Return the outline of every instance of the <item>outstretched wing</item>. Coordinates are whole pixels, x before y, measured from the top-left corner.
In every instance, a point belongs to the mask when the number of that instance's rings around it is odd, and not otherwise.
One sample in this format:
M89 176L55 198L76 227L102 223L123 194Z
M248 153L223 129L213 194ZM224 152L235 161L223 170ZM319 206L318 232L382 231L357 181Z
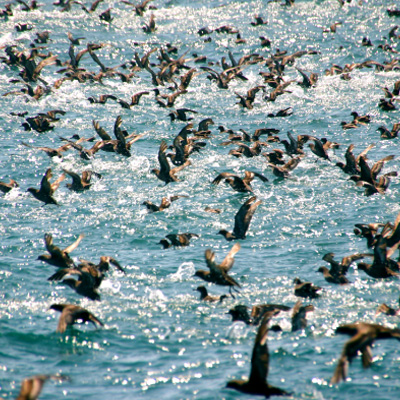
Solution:
M253 204L252 203L256 200L255 196L245 202L241 207L235 216L235 223L233 233L236 237L240 239L244 239L252 218L258 206L261 202L261 199Z
M220 269L221 268L226 272L228 272L232 267L234 263L234 257L236 253L240 250L241 246L239 242L236 242L229 252L220 265Z

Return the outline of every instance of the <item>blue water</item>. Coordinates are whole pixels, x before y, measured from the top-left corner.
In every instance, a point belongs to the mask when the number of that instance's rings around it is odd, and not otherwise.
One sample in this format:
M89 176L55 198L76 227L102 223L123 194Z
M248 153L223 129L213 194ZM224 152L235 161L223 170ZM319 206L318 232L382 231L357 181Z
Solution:
M336 326L361 320L397 327L396 317L375 316L376 307L383 301L394 307L399 296L398 280L378 281L352 268L348 274L352 284L341 287L328 284L317 271L326 252L334 252L337 258L366 250L366 242L352 234L355 223L394 221L399 211L399 180L395 177L385 195L365 196L334 163L343 161L346 148L354 142L356 155L373 142L375 146L369 153L370 162L400 151L398 140L380 140L377 127L399 122L399 111L385 112L377 108L385 86L391 89L400 76L400 71L380 72L368 68L352 70L350 81L323 75L331 65L374 60L383 63L399 56L377 48L387 42L400 52L399 39L382 39L399 20L388 16L385 9L399 7L399 3L381 0L353 2L340 7L338 0L314 1L297 0L291 9L265 1L153 1L157 32L147 35L141 29L152 11L139 18L123 3L105 0L93 14L87 14L75 3L70 12L62 12L48 0L42 0L40 9L25 13L20 5L13 5L14 16L0 20L0 45L15 44L18 50L27 49L38 32L49 30L52 41L45 46L62 61L69 60L67 31L84 38L76 53L90 43L105 43L96 53L106 67L115 67L167 42L177 46L179 56L187 51L187 65L202 71L191 59L194 52L215 63L231 51L236 58L255 52L267 58L276 48L291 53L304 49L321 52L299 58L294 66L320 74L316 88L304 89L294 83L274 102L265 102L259 92L252 110L240 109L234 92L245 94L248 89L264 82L258 72L267 70L265 65L254 64L242 71L249 81L232 80L227 91L219 89L202 74L194 77L185 95L179 97L175 107L196 109L194 124L209 116L215 123L205 149L191 157L192 165L179 174L181 181L164 186L150 171L158 166L157 153L162 138L170 144L185 123L169 121L168 110L157 107L153 93L142 98L140 104L127 111L111 100L104 105L88 103L87 97L111 93L127 102L135 92L154 89L148 71L139 71L130 83L123 83L116 77L103 79L103 84L68 82L37 101L21 95L0 97L0 180L15 179L21 186L0 198L0 297L0 395L8 400L17 396L22 378L38 373L61 373L70 376L71 382L47 383L40 398L97 399L219 399L252 398L224 387L228 380L248 375L256 328L232 323L227 311L236 304L282 303L293 307L296 301L292 281L296 276L324 287L322 297L313 301L316 310L308 315L308 327L303 331L290 333L290 314L281 313L276 319L284 332L269 334L270 365L269 382L293 393L293 399L391 399L400 397L400 351L397 341L375 343L372 368L364 371L358 358L349 366L349 381L336 386L328 386L346 337L334 335ZM245 169L260 171L270 179L270 183L254 182L254 192L262 202L254 216L231 273L242 285L241 293L221 304L202 304L195 289L202 282L193 276L196 269L205 269L204 250L212 248L220 262L232 245L216 233L221 229L232 230L235 213L249 196L237 193L223 183L215 187L210 183L220 172L227 171L243 175ZM254 132L256 128L275 127L285 139L287 131L324 137L342 144L339 150L329 151L332 162L317 160L306 145L306 156L292 173L293 180L276 181L264 157L238 159L227 154L231 148L218 145L228 137L218 132L217 125ZM97 262L101 255L114 256L126 269L127 275L112 270L100 288L101 302L93 302L76 294L70 288L46 280L56 269L35 259L45 252L43 236L47 232L53 235L55 244L65 248L82 233L86 236L71 256ZM42 152L21 145L22 140L36 146L59 147L59 136L94 136L93 118L111 134L116 116L122 115L122 128L145 136L134 144L130 158L100 151L91 162L81 160L76 151L69 150L62 161L52 160ZM58 178L63 168L79 172L90 168L103 175L86 193L72 193L65 187L68 177L54 194L60 206L42 206L25 189L38 186L47 168ZM62 335L55 332L59 314L48 309L51 304L67 302L87 307L106 324L103 329L79 325ZM28 116L54 109L66 111L50 133L24 132L21 118L9 114L28 110ZM190 232L198 234L187 248L162 250L158 243L167 233ZM240 30L246 44L235 45L235 35L212 33L208 43L196 33L202 27L216 28L228 24ZM2 63L0 67L0 94L23 88L22 83L11 83L19 71ZM146 199L158 204L163 196L185 195L164 212L151 214L141 204ZM371 115L373 123L351 130L341 130L340 121L351 121L351 111ZM45 66L40 75L51 85L61 77L58 66ZM267 114L291 106L294 114L286 118L267 118ZM97 74L99 66L86 54L80 65ZM269 21L267 25L254 27L249 24L256 13ZM111 6L112 24L101 22L98 15ZM293 66L286 66L285 79L301 79ZM398 158L386 164L382 172L399 171ZM31 31L17 32L13 26L24 21L34 27ZM271 50L259 47L261 34L272 40ZM227 293L226 288L209 284L208 289L212 295ZM220 215L204 212L206 205L223 210ZM370 37L374 47L361 47L362 37ZM322 31L341 20L336 33ZM157 51L149 59L157 64ZM279 143L270 148L284 148Z

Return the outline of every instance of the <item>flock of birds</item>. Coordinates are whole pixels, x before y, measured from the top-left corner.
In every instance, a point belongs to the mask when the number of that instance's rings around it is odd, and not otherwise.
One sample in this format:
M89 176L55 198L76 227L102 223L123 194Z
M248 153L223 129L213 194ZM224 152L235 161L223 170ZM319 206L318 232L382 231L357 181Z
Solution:
M68 32L69 46L68 54L55 54L46 50L51 37L51 32L36 32L37 37L28 48L19 49L20 44L5 44L1 61L17 73L13 83L23 86L2 96L22 96L29 100L39 100L47 96L56 96L57 89L69 81L102 84L104 79L120 79L122 84L130 81L140 74L147 77L154 87L135 94L127 101L109 93L86 100L101 107L112 100L125 109L136 107L143 96L151 96L161 109L166 109L171 122L180 121L185 123L170 145L163 139L158 148L158 167L150 172L166 185L179 181L179 173L194 163L192 155L207 151L208 141L215 137L210 127L216 123L209 117L194 123L195 115L201 112L187 108L174 108L176 100L186 94L194 77L205 74L211 84L225 91L233 80L246 82L246 68L254 64L267 71L260 71L264 84L253 87L244 94L235 91L239 108L252 110L257 95L267 102L274 102L278 97L290 92L291 85L298 85L308 91L318 84L318 73L308 73L297 67L301 80L285 80L285 68L293 66L300 57L318 55L319 51L309 50L289 54L278 49L267 58L253 52L236 60L231 51L217 63L195 53L190 60L185 54L178 56L178 49L171 44L153 48L141 56L136 51L134 59L115 67L107 67L95 53L106 46L90 42L76 54L77 47L84 38L75 38ZM287 139L279 136L279 129L260 127L251 134L242 129L238 133L219 124L218 135L226 138L219 145L236 147L228 153L237 158L265 157L268 167L277 180L293 179L290 173L309 155L305 150L306 143L317 161L331 163L330 150L339 148L339 144L311 135L295 135L287 131ZM400 214L393 223L355 224L354 234L366 239L370 253L357 253L336 261L332 252L322 258L331 267L323 266L318 270L329 284L350 285L347 274L352 263L365 258L372 259L371 263L359 262L356 267L373 278L384 279L400 276L400 262L392 258L400 243ZM210 184L217 185L224 182L237 192L251 195L235 214L232 231L222 230L217 232L228 241L236 241L222 262L217 263L213 249L205 250L206 270L196 270L195 276L209 283L228 287L230 296L240 293L241 285L229 274L234 264L234 257L241 247L239 240L245 240L253 217L261 203L254 194L252 184L256 178L262 185L271 179L259 172L246 170L243 177L229 172L221 172ZM246 393L265 396L290 395L287 391L270 385L267 380L269 361L267 342L268 330L281 330L278 325L268 328L269 321L280 312L287 312L292 308L279 304L254 305L249 316L247 306L240 304L229 310L233 320L259 326L252 353L249 380L230 380L226 386ZM37 259L58 268L49 281L60 281L80 295L95 301L102 299L98 290L111 264L124 274L124 268L113 257L101 256L98 264L81 259L77 265L69 254L77 248L84 235L64 249L54 245L52 234L46 233L44 239L47 252ZM57 148L37 146L24 142L20 144L36 151L43 151L51 158L56 157L62 160L66 151L75 150L83 161L89 161L103 152L114 153L122 157L131 157L134 143L145 138L144 134L129 133L121 128L124 120L119 115L114 122L113 137L93 119L94 137L86 138L75 135L69 138L58 137L63 144ZM400 339L400 330L363 322L338 326L336 333L351 335L350 340L346 341L330 383L337 384L347 377L349 364L360 351L364 368L372 364L371 347L376 340L391 338ZM374 148L373 144L357 155L353 154L354 147L352 143L345 151L345 160L336 164L358 187L362 187L366 196L384 195L396 171L382 173L385 163L394 160L395 154L370 163L367 154ZM30 187L25 190L44 205L60 205L54 194L67 177L72 179L66 188L77 193L90 190L94 180L106 179L94 170L85 170L82 174L63 168L63 173L54 180L52 169L48 167L38 187ZM63 333L76 322L89 322L96 326L103 326L102 322L88 310L73 304L53 304L50 308L61 313L56 332ZM69 110L52 110L28 117L26 113L12 114L24 120L21 125L24 130L44 134L57 129L56 123ZM369 60L344 66L334 65L324 74L339 74L343 80L350 80L353 69L374 68L378 71L400 70L398 58L386 63ZM68 380L62 375L41 375L24 380L18 399L37 399L44 383L49 379ZM292 309L292 332L307 326L306 316L315 306L299 300ZM233 26L221 26L214 29L203 27L197 34L206 41L211 41L214 33L237 36L237 45L247 42ZM159 242L163 248L188 246L197 233L170 233ZM395 102L400 93L400 81L396 81L393 89L383 88L384 95L378 104L381 111L390 112L396 109ZM294 295L312 300L319 297L321 288L296 278L294 282ZM104 0L97 0L89 8L77 0L61 0L53 4L65 13L78 6L88 13L94 13ZM36 1L7 4L0 14L4 20L10 19L16 6L27 12L41 8ZM161 212L185 195L162 197L160 206L146 200L143 204L151 213ZM340 123L342 129L355 129L371 122L371 117L353 111L353 121ZM150 0L145 0L140 5L121 0L139 16L147 16L147 9L155 9ZM378 127L381 139L395 140L400 130L400 123L395 123L392 128ZM202 301L223 302L227 295L215 297L208 294L206 286L196 287ZM55 65L62 76L50 85L43 76L45 70ZM0 189L4 194L20 186L14 176L9 182L0 182ZM142 30L150 35L157 30L156 18L152 13ZM287 118L294 112L290 107L268 115L269 118ZM112 24L112 8L99 13L100 21ZM81 65L83 56L91 58L98 72L91 71ZM376 311L395 316L400 312L384 304ZM14 28L19 32L34 29L30 24L18 23ZM257 15L251 25L260 27L268 22ZM389 33L390 40L400 40L395 27ZM272 43L262 35L260 45L269 48ZM400 9L387 10L389 16L400 17ZM284 7L295 6L295 0L285 0ZM382 49L390 53L396 52L388 43ZM222 210L206 207L205 211L219 214ZM340 23L334 23L328 31L335 32ZM362 45L371 46L371 41L364 37ZM262 150L272 145L279 147L267 152ZM192 65L203 64L199 69Z

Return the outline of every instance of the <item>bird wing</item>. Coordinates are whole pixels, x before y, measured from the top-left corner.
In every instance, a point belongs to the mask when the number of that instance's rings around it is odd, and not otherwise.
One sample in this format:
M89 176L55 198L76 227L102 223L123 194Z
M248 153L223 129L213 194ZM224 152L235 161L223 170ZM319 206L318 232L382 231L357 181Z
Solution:
M368 146L364 151L360 153L356 159L356 163L358 164L359 163L359 159L362 157L367 158L366 156L370 149L371 150L374 146L375 148L375 144L372 144Z
M124 273L126 273L126 272L122 266L121 266L117 260L111 257L109 257L109 262L113 265L120 271Z
M94 324L94 325L98 324L102 326L104 326L104 324L90 312L82 307L76 306L73 310L72 308L70 313L73 320L73 323L78 320L88 321Z
M182 170L186 167L190 165L191 165L191 161L189 160L188 159L185 163L179 166L175 167L170 170L171 171L171 175L175 175L178 172Z
M265 314L258 330L255 341L252 354L251 363L251 369L249 379L249 385L257 387L261 387L266 386L269 367L269 355L267 343L268 327L268 323L272 317L280 311L274 310L266 313Z
M107 133L104 128L100 127L99 123L97 121L93 120L92 122L95 130L102 140L112 140L112 139Z
M62 268L48 278L48 281L59 281L63 279L66 275L76 275L75 271L77 271L76 269L72 268ZM81 275L80 274L79 270L77 275Z
M291 171L296 168L298 164L299 164L301 160L300 157L290 159L286 164L285 162L284 167L283 165L282 169L287 171Z
M63 172L67 174L72 178L74 186L75 185L81 185L81 178L77 173L63 169Z
M236 253L240 250L241 246L239 242L236 242L224 259L220 265L220 269L221 268L226 272L228 272L232 267L234 263L234 257Z
M372 172L371 169L366 161L365 157L360 157L358 161L358 164L360 168L361 174L361 180L364 181L371 183L373 182Z
M41 181L41 184L40 191L50 194L51 192L51 188L50 179L51 179L53 175L52 174L51 168L50 168L46 170L46 172Z
M120 130L121 123L122 125L122 120L121 116L118 116L116 119L114 126L114 134L117 140L121 142L123 146L126 146L126 141L121 129Z
M394 157L394 155L390 155L388 156L383 158L374 164L371 169L371 174L373 179L376 180L378 175L381 171L383 167L385 162L388 161L392 160Z
M47 380L52 379L63 381L67 380L68 377L60 375L37 375L29 378L24 379L22 382L20 392L17 399L22 400L28 399L30 400L34 400L38 399L44 384Z
M36 80L39 75L41 71L45 66L55 64L56 60L58 56L56 55L52 56L51 56L41 61L35 68L32 75L32 79L35 80Z
M57 330L57 332L62 333L64 333L68 327L74 324L75 320L73 316L73 313L75 309L79 309L81 307L73 305L69 304L71 305L62 305L64 306L61 313L58 323Z
M334 260L334 253L326 253L322 258L322 259L330 264L332 269L336 272L338 272L340 268L340 264L338 262Z
M63 253L60 248L54 245L53 244L53 238L51 234L46 233L44 236L45 241L45 245L48 252L54 257L58 257L63 258Z
M247 176L246 172L247 173L249 172L253 175L254 176L250 179L254 179L254 177L260 178L259 179L263 182L267 182L269 181L268 178L261 174L257 172L253 171L245 171L245 176L244 180L246 180Z
M211 273L220 274L221 274L221 270L217 264L215 262L215 254L211 249L207 249L205 252L205 257L206 263L211 272Z
M77 240L72 244L64 249L63 252L68 253L68 254L78 247L79 243L80 243L84 236L84 234L80 234Z
M363 362L368 367L371 360L370 355L371 351L370 346L372 344L373 340L369 334L365 332L362 333L358 333L345 343L344 347L333 376L330 382L332 384L336 384L346 379L347 376L349 363L356 357L359 351L361 351L363 355Z
M50 191L50 195L51 195L58 189L60 184L65 178L66 177L64 173L58 177L56 181L53 182L50 186L51 190Z
M256 196L254 196L248 200L241 206L239 210L235 216L235 222L234 226L233 233L237 238L244 239L252 218L258 206L261 202L261 199L253 204L252 203L256 200Z
M86 170L82 172L82 177L81 179L82 183L87 184L89 184L92 176L93 174L93 172L89 170Z
M356 253L355 254L348 256L343 257L342 261L341 262L341 266L346 268L346 271L352 262L359 260L365 257L366 255L367 254Z
M389 246L392 246L400 240L400 213L399 213L396 218L392 232L388 235L386 237L387 241Z
M165 176L169 176L170 172L170 166L166 157L165 152L167 148L167 143L163 140L160 145L158 155L158 159L160 166L160 173L164 175Z

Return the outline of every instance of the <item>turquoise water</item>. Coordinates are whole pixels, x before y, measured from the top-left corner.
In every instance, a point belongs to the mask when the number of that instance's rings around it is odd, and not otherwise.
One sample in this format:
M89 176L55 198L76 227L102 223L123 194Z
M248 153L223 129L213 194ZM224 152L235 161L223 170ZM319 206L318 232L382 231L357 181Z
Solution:
M399 7L398 2L374 1L351 2L340 8L338 0L316 1L297 0L291 9L263 1L153 1L157 32L146 35L141 28L150 18L151 10L139 18L123 3L105 0L93 14L86 14L76 3L69 12L62 12L48 0L37 10L26 13L16 4L12 18L0 20L0 45L17 44L19 50L26 49L38 33L49 29L51 41L45 46L62 61L69 60L67 31L85 38L75 52L94 42L107 44L95 53L108 68L116 66L169 42L178 47L179 56L187 51L187 65L202 71L191 59L194 52L215 63L231 51L236 58L255 52L267 58L274 50L317 50L320 54L302 56L294 66L320 74L316 88L304 89L294 83L274 102L266 102L259 92L252 110L239 109L235 93L245 94L248 89L264 82L258 72L268 70L265 65L254 64L242 71L249 81L232 80L227 91L219 89L202 74L194 77L186 94L177 98L176 107L198 110L194 122L210 117L215 123L206 147L191 157L192 165L179 174L181 181L164 186L150 171L158 166L157 153L162 138L170 144L185 123L169 121L168 110L157 107L153 93L142 98L140 104L127 111L111 100L104 104L91 104L86 98L111 93L128 102L132 94L153 88L149 73L140 70L129 84L116 78L103 78L103 84L68 82L37 101L21 95L0 97L0 131L2 142L0 158L0 180L16 179L21 187L0 198L1 265L0 272L0 395L8 399L16 397L22 378L39 373L61 373L71 376L71 382L47 383L40 398L97 399L219 399L252 398L224 387L228 380L248 375L256 328L232 323L227 311L236 304L280 303L294 306L293 277L300 277L323 287L322 297L312 301L316 310L308 315L308 327L303 331L290 333L290 314L281 313L276 319L284 332L269 334L270 364L269 382L293 393L293 399L392 399L400 396L400 350L395 340L375 344L373 368L364 371L358 358L349 366L349 381L333 387L328 385L346 337L333 335L336 326L361 320L397 327L397 319L380 315L375 318L375 310L382 301L394 307L399 296L398 281L377 281L351 268L348 275L353 284L342 287L329 285L317 271L326 252L334 252L337 258L366 250L366 243L352 233L355 223L394 221L399 211L399 180L395 177L385 195L365 196L334 163L343 161L346 148L354 142L356 155L373 142L376 146L368 153L371 162L399 151L398 140L380 140L377 127L399 122L399 111L385 112L377 108L385 86L391 89L400 76L400 71L380 72L368 68L352 70L350 82L323 73L329 67L368 60L389 61L399 56L377 48L387 42L400 52L399 39L382 39L399 20L388 16L385 9ZM205 269L204 250L212 248L220 262L232 245L216 233L221 229L232 230L235 213L249 196L234 192L228 185L211 186L211 181L223 170L243 175L245 169L260 171L270 179L270 183L253 182L254 192L262 202L254 216L231 273L242 285L241 293L221 304L202 304L195 289L202 282L193 276L196 269ZM306 145L306 156L292 173L293 180L276 181L263 156L238 159L227 154L231 148L218 145L228 137L218 132L217 125L252 132L261 127L278 128L283 139L287 131L324 137L342 144L340 148L329 152L332 162L317 160ZM86 236L71 256L97 262L101 255L114 256L126 269L127 275L112 270L100 288L101 302L93 302L76 294L70 288L46 280L56 269L35 259L45 252L43 236L47 232L53 235L55 244L65 248L82 233ZM116 116L121 115L123 130L146 135L134 144L130 159L111 153L99 152L91 162L81 160L76 151L67 151L62 161L52 160L42 152L21 145L22 140L36 146L59 147L59 136L94 136L93 118L111 134ZM102 175L86 193L71 193L62 182L55 195L60 206L42 206L25 189L37 186L48 167L57 178L64 169L80 172L91 168ZM79 325L62 335L55 332L59 314L48 309L51 304L67 302L87 307L106 324L103 329ZM28 116L54 109L66 111L50 133L25 132L21 126L23 119L9 113L28 111ZM187 248L162 250L158 243L167 233L190 232L198 234ZM236 45L234 35L212 33L210 43L196 33L201 27L215 28L229 24L240 30L247 43ZM23 88L22 83L9 83L20 71L1 63L0 94ZM158 204L163 196L187 195L162 213L149 214L142 204L146 199ZM340 121L351 121L351 111L371 115L373 123L351 130L341 130ZM60 77L58 66L45 66L40 76L51 85ZM291 106L294 114L286 118L267 118L267 114ZM96 74L100 69L87 54L80 64ZM101 22L97 16L111 6L112 24ZM269 24L255 27L249 24L255 14L260 14ZM285 79L301 79L293 66L286 66ZM21 21L33 25L32 31L18 32L13 27ZM399 171L398 158L386 164L383 172ZM271 39L271 50L260 47L259 35ZM226 287L207 286L212 295L227 293ZM220 215L204 212L206 205L223 210ZM360 46L364 35L372 40L374 47ZM322 31L341 20L336 33ZM149 57L156 64L158 51ZM275 143L270 149L284 147Z

